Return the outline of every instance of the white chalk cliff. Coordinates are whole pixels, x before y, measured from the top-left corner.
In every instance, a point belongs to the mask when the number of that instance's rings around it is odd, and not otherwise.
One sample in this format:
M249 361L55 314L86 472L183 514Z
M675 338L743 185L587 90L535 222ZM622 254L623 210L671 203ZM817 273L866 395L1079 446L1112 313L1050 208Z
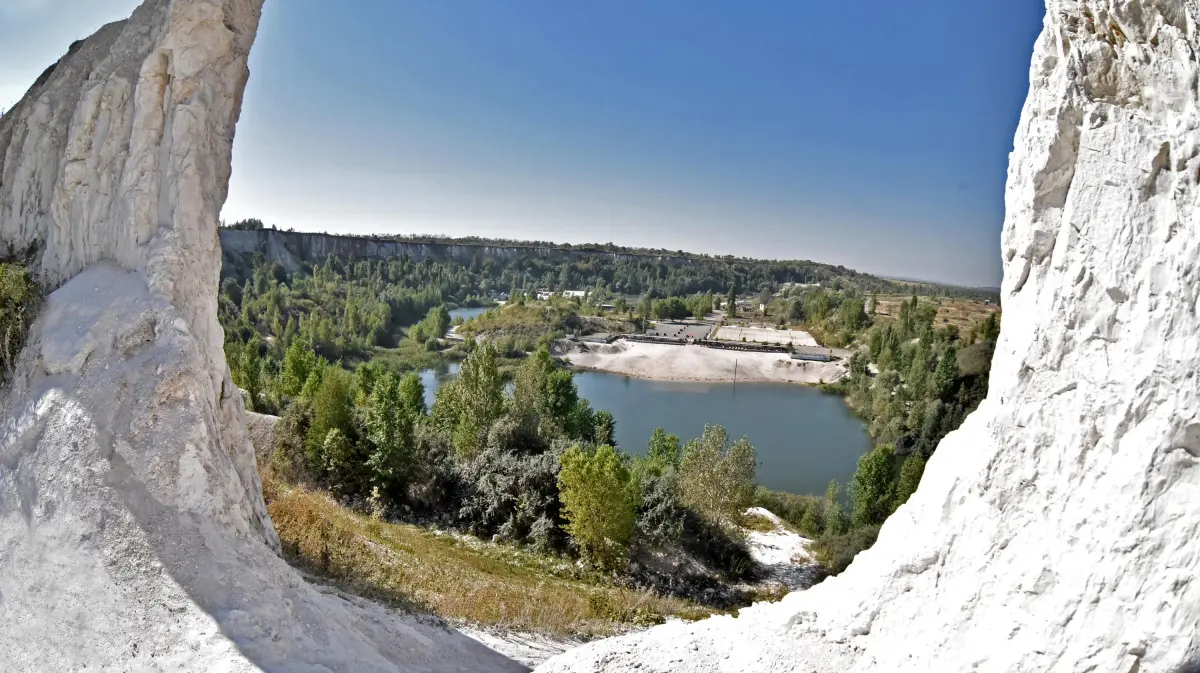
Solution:
M240 396L230 380L216 314L220 254L216 224L227 193L233 134L248 73L245 62L257 29L262 0L149 0L127 21L105 26L46 72L17 106L0 118L0 254L32 254L42 280L55 289L38 318L10 382L0 389L0 669L11 671L401 671L524 670L519 666L432 619L409 616L309 585L276 554L279 543L264 506Z
M1004 318L986 402L939 446L913 499L888 520L875 547L859 556L845 574L778 602L695 624L675 624L569 651L537 669L548 672L918 671L1168 673L1197 670L1200 654L1200 215L1199 3L1194 0L1048 0L1046 21L1032 60L1030 91L1011 154L1002 245Z

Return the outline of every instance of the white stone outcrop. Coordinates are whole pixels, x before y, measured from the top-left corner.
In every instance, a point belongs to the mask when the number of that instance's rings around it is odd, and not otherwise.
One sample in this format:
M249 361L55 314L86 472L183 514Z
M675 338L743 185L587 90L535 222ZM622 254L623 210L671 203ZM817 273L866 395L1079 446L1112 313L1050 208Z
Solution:
M1032 61L1030 93L1019 123L1008 179L1003 239L1005 315L986 402L938 448L914 497L885 523L876 547L860 555L845 574L771 604L695 624L672 624L567 652L537 669L548 672L911 671L1181 673L1200 669L1200 223L1200 111L1198 107L1200 4L1194 0L1047 0L1047 17Z
M279 540L266 513L239 392L230 379L216 315L220 253L216 228L229 181L232 140L247 74L246 59L258 25L261 0L147 0L128 21L105 26L45 73L21 102L0 119L0 254L26 255L52 292L9 381L0 390L0 669L8 671L502 671L522 668L429 617L415 617L312 586L277 556Z

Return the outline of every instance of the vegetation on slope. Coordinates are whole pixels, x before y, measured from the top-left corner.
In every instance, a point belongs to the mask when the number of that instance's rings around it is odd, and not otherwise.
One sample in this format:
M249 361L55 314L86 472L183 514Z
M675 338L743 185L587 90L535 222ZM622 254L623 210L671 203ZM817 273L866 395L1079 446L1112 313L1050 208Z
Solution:
M660 596L651 591L620 586L609 576L553 557L409 524L389 522L339 506L329 495L281 483L264 470L264 488L270 514L290 560L309 571L331 579L350 591L394 604L426 610L456 622L562 636L604 637L634 626L659 623L668 617L699 619L713 612L686 600Z
M24 266L10 263L0 263L0 380L4 380L24 345L30 327L42 302L42 290L33 277Z

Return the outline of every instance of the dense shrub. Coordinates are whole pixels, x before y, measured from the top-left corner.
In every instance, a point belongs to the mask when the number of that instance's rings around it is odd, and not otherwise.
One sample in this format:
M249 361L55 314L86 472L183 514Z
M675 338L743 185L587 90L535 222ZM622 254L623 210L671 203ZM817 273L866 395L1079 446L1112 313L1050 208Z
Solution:
M680 500L677 475L673 470L665 473L639 472L637 476L640 480L642 495L642 502L636 521L637 530L644 540L652 544L663 546L675 544L683 536L685 509Z
M486 447L472 457L458 462L458 477L463 491L458 516L462 524L476 535L516 542L526 542L545 550L562 550L565 546L566 537L560 527L562 523L558 484L559 458L554 451L530 455L518 454L494 447Z
M810 548L814 555L817 562L829 573L835 575L840 573L846 569L860 551L867 549L874 544L879 532L879 526L873 525L853 529L849 532L840 535L828 534L816 540Z

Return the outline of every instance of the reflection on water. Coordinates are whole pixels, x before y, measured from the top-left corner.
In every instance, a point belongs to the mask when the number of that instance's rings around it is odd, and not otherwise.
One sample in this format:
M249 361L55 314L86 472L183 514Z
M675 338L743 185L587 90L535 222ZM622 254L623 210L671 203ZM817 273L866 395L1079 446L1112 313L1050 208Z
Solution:
M576 374L575 379L581 395L588 399L594 409L608 409L617 421L617 440L623 449L634 454L644 454L650 434L660 425L685 441L701 434L706 423L722 424L732 437L746 436L756 447L759 461L758 482L768 487L796 493L823 494L831 478L845 483L853 473L858 459L869 447L869 439L861 421L850 412L841 399L807 386L775 383L740 383L736 384L651 381L587 370ZM438 385L458 374L459 365L453 362L437 371L427 370L421 373L428 404L432 405Z

